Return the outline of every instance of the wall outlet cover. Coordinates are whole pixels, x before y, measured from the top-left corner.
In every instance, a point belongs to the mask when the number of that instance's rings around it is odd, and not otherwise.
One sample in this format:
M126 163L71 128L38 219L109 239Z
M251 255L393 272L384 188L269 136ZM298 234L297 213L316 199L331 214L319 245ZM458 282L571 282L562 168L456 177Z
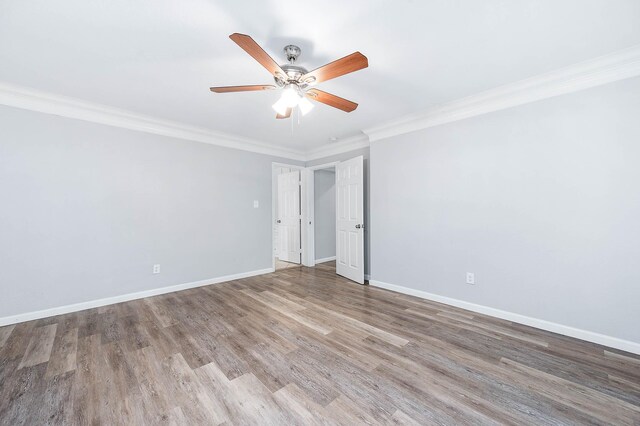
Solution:
M467 272L466 275L466 283L472 285L476 284L475 283L475 274L470 272Z

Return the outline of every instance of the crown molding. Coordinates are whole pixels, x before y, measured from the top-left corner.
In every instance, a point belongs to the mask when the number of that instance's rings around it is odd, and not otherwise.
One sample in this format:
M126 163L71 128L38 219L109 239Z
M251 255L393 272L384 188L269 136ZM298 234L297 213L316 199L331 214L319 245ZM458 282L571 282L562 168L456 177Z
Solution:
M508 108L621 80L640 75L640 44L629 48L547 73L505 85L471 96L416 113L373 127L363 130L372 142L403 134Z
M255 140L140 114L125 110L0 82L0 104L29 110L160 135L301 161L311 161L367 147L373 142L391 137L496 111L633 77L640 75L640 44L620 51L513 83L505 85L458 100L443 104L418 113L410 114L377 126L364 129L361 133L322 147L308 151L289 149Z
M0 82L0 104L23 109L112 126L116 127L209 144L301 161L305 161L305 152L288 149L233 135L171 121L161 119L74 98L62 96Z
M310 161L328 157L366 147L370 146L369 137L365 134L361 133L356 135L339 140L339 141L323 147L309 151L306 156L306 161Z

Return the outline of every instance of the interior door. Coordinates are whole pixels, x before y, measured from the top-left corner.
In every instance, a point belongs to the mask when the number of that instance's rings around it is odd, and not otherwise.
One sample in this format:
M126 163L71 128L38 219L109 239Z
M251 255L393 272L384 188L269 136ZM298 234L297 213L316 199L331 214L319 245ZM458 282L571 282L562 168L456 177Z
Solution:
M363 156L358 157L336 164L336 173L336 273L364 285L364 219L363 214L364 210L363 189Z
M278 257L280 260L300 264L301 257L300 234L301 225L300 212L300 170L295 171L278 175L278 216L277 220L279 244Z

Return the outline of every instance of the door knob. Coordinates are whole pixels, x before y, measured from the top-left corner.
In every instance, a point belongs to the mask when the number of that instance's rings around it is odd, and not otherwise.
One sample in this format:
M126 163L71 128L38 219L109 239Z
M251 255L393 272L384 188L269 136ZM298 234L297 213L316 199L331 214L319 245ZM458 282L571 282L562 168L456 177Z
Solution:
M360 226L362 225L359 224L355 225L356 230L357 229L360 229L362 227Z
M280 221L278 218L277 223L281 223L281 219Z

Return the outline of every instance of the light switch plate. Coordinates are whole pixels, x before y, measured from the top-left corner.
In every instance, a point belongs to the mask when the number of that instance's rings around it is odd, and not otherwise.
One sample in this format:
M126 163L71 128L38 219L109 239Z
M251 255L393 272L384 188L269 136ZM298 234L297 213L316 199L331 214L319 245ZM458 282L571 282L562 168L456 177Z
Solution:
M259 202L258 200L254 200L253 202L253 206L254 208L258 208L259 206Z

